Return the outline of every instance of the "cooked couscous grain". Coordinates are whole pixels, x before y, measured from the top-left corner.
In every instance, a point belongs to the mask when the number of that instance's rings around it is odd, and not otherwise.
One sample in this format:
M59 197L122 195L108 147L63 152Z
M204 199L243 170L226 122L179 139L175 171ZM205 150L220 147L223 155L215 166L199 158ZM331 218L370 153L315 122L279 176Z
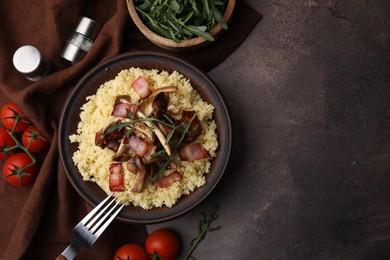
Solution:
M71 142L78 143L78 149L73 155L73 161L78 168L85 181L95 182L108 194L112 194L119 198L121 202L127 205L131 204L147 209L164 206L172 207L178 201L180 197L193 191L197 188L206 184L205 174L209 172L212 160L216 155L218 144L215 121L212 119L214 108L211 104L206 103L191 85L189 80L176 71L170 74L165 71L131 68L122 71L113 79L102 84L94 95L87 97L86 102L81 108L80 119L76 133L70 136ZM209 158L191 161L181 161L179 168L182 179L165 188L158 188L146 182L143 191L138 194L129 190L136 177L124 167L124 184L127 188L122 192L111 192L109 188L109 166L112 161L113 151L95 145L95 134L105 123L110 116L115 99L119 95L129 95L131 104L139 102L140 98L130 85L140 76L146 78L152 91L160 87L177 86L177 91L169 94L169 104L178 108L182 111L187 110L195 111L201 123L203 130L202 134L196 138L196 142L200 143L210 154Z

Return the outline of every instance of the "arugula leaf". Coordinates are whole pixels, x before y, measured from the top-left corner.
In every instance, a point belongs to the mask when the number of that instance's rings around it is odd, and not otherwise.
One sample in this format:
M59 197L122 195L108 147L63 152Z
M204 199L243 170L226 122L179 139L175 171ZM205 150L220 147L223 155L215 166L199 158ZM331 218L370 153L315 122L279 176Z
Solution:
M227 30L228 27L222 16L227 4L227 0L142 0L135 0L135 5L136 9L143 21L151 30L160 35L178 42L182 40L189 39L199 36L209 41L214 41L214 39L209 32L217 23L220 24L223 29Z

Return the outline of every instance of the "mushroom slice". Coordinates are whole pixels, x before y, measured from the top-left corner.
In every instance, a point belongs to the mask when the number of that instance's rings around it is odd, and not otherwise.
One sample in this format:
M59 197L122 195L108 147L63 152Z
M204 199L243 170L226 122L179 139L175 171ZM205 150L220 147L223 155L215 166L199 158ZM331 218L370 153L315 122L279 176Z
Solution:
M163 111L166 111L168 106L169 98L168 94L164 92L160 92L155 98L152 103L152 107L153 109L152 113L155 118L161 118L163 115Z
M172 152L170 147L169 144L166 143L166 138L159 128L156 125L149 121L145 121L145 123L155 134L164 148L168 155L169 156L171 156ZM139 109L137 112L137 116L140 118L147 118Z
M153 104L158 95L161 99L163 98L161 97L166 95L159 95L160 93L164 93L166 94L168 93L177 91L177 88L173 86L169 86L167 87L162 87L157 89L153 91L152 95L150 96L139 105L138 108L142 113L148 117L152 114L154 110L154 106L158 105L156 104L153 105ZM161 100L159 102L163 101L165 100Z
M127 153L129 150L126 145L125 142L125 138L123 138L120 144L116 153L112 156L112 160L115 161L123 162L129 160L129 159L131 155L128 153Z
M145 124L140 122L134 122L134 124L133 126L136 131L134 132L138 132L137 131L141 133L153 143L154 143L155 140L153 131Z
M114 116L110 116L100 131L101 131L102 134L105 134L108 129L114 124L118 122L120 123L131 122L131 119L129 118L123 118Z
M146 174L146 168L143 161L139 156L135 155L131 157L127 163L127 168L130 172L135 173L136 173L136 177L133 185L130 190L133 192L137 192L138 193L142 191L143 189L144 181Z

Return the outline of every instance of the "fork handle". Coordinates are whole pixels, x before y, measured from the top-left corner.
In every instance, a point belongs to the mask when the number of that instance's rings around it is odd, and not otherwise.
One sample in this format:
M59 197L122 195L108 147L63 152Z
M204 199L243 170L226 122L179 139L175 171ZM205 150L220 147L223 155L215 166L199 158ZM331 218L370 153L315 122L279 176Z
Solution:
M77 254L80 248L81 247L73 243L72 243L61 253L62 254L58 256L56 260L73 260Z

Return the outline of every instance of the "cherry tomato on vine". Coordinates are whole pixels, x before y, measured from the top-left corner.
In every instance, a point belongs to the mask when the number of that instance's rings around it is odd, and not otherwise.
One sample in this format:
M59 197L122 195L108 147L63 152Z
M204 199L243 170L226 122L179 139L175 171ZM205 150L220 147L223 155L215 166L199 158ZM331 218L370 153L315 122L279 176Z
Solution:
M139 245L135 244L125 244L119 248L115 254L114 259L115 260L129 260L127 259L136 260L149 260L149 258L144 249L144 248Z
M1 121L5 128L9 130L13 129L15 124L17 123L14 130L15 133L21 132L27 128L30 123L30 121L27 116L23 116L22 110L16 106L13 102L9 102L3 106L1 110Z
M5 158L14 151L16 150L14 149L8 149L11 147L15 145L16 143L14 140L7 131L6 128L2 127L0 127L0 160L2 160Z
M44 150L48 147L49 143L46 138L36 126L29 126L23 133L22 138L22 142L24 147L28 148L29 151L34 152L40 152Z
M39 171L39 167L36 163L32 165L25 169L22 169L32 163L32 159L25 153L17 153L10 156L5 160L3 167L3 175L7 181L12 185L17 187L26 185L30 183L35 180L35 178Z
M160 256L165 260L173 260L178 255L180 248L180 242L177 234L171 229L162 228L153 231L147 238L145 244L146 252L152 255L156 252Z

